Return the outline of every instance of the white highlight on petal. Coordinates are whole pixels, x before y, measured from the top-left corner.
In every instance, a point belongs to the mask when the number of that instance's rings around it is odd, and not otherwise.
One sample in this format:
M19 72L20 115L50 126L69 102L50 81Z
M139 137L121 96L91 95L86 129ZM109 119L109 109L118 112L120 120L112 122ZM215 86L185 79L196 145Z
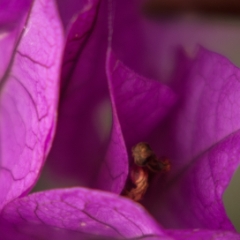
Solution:
M81 222L80 225L81 227L85 227L86 225L86 223L85 222Z

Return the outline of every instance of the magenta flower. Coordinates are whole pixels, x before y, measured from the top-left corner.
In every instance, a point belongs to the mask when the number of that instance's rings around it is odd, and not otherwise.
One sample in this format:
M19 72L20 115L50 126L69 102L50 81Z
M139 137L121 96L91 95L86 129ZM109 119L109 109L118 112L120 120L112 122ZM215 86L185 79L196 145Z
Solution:
M1 79L0 124L1 157L0 162L0 204L1 208L0 221L1 239L174 239L240 239L224 210L222 195L239 164L239 129L240 70L231 64L226 58L201 48L194 60L188 59L183 53L179 53L177 69L168 86L163 84L155 68L157 55L149 50L145 30L149 32L146 23L137 12L135 1L117 1L116 11L113 23L113 38L111 42L109 38L107 1L88 0L65 2L58 2L59 10L53 1L42 0L1 2L0 27L1 27L0 48L2 58L0 72ZM143 206L120 195L124 189L129 175L129 164L132 146L144 140L150 144L158 156L166 155L171 160L172 170L168 173L155 179L150 186L142 202ZM47 168L52 169L50 177L58 180L73 179L79 187L44 191L38 193L28 194L36 182L48 153ZM109 112L112 108L112 124L110 129L106 122ZM61 23L65 26L65 35Z

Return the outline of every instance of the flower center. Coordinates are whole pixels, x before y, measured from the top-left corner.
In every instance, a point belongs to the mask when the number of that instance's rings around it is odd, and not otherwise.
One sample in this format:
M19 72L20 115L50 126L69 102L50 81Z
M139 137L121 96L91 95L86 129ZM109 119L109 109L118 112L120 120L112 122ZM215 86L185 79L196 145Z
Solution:
M134 164L130 167L130 183L128 183L122 194L123 195L135 201L140 201L143 197L146 192L152 177L156 174L167 172L170 170L170 163L168 158L162 157L161 159L157 158L156 154L152 150L149 144L144 142L141 142L132 148L132 155L134 160Z

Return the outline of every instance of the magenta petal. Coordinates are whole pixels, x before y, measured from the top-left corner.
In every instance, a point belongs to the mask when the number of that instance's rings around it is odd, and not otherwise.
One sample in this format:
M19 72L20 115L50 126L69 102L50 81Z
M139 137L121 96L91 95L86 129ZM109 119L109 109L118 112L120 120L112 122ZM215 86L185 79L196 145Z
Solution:
M169 239L155 222L140 205L119 196L99 191L77 188L70 189L54 190L33 194L28 196L14 201L8 204L3 210L1 215L0 224L1 237L8 239L14 236L16 240L23 239L20 235L25 236L25 240L36 238L43 239L95 239L132 238L137 237L145 239L147 237L167 237L163 239Z
M192 63L188 63L181 67L186 70L184 74L178 76L176 81L177 85L176 89L181 97L178 105L171 119L166 135L170 136L172 139L166 142L170 157L173 158L178 167L182 167L220 141L234 132L239 130L240 126L240 113L239 109L240 99L240 70L232 64L229 60L222 56L201 48L196 58Z
M156 211L160 220L166 227L191 228L197 228L231 230L234 231L233 225L226 215L222 199L223 194L232 177L234 171L239 164L240 146L240 133L238 132L230 136L214 146L202 155L194 160L187 170L183 171L180 176L176 177L166 191L161 193L159 207Z
M18 0L20 1L14 0L16 1L0 1L0 43L0 83L3 79L3 75L5 74L6 70L9 65L12 55L12 53L18 42L24 26L29 10L31 4L31 0Z
M99 181L105 190L112 191L119 193L123 190L128 172L128 152L135 143L147 140L149 132L151 132L167 114L175 101L175 96L169 88L156 81L147 79L138 75L131 70L124 66L122 62L115 57L110 49L107 56L107 69L109 89L111 97L113 112L113 124L110 145L108 149L108 153L100 173L103 182Z
M164 118L171 109L176 100L176 96L170 88L157 81L145 78L137 74L128 68L118 59L114 55L110 50L108 56L107 70L108 74L111 99L114 111L117 113L126 143L130 148L139 141L143 141L149 134Z
M170 230L166 232L170 235L168 236L170 236L177 240L231 240L238 240L240 239L240 235L239 234L228 231L213 231L201 229L192 229L190 230Z
M152 75L149 71L149 62L151 62L147 55L146 50L148 48L146 40L144 29L145 20L144 22L143 12L140 10L142 1L136 0L129 1L127 0L118 0L114 2L114 6L113 15L114 13L113 34L112 47L114 52L121 60L125 64L136 72L148 77Z
M80 6L75 4L74 8L77 9L82 5L80 12L77 19L73 22L70 29L68 33L66 45L65 47L64 58L62 69L62 89L63 93L66 90L67 86L66 86L69 82L71 77L74 73L74 69L77 65L78 59L82 52L84 47L90 36L96 20L98 8L99 4L98 5L98 0L84 1L78 1ZM71 6L69 3L66 5ZM85 2L85 4L82 3Z
M1 9L0 10L1 14L0 15L0 24L1 30L4 29L10 29L15 26L15 27L21 25L18 21L21 21L22 17L23 19L24 17L28 11L32 1L30 0L14 0L10 1L4 0L0 0Z
M25 27L25 30L16 49L13 61L0 86L1 95L0 104L1 159L0 176L0 207L7 202L23 194L28 191L36 181L41 167L49 150L55 127L56 108L58 97L58 91L59 69L63 44L62 33L57 12L53 1L36 1L32 7L30 15Z
M52 172L56 173L55 180L59 176L60 179L67 178L79 185L89 186L96 178L100 165L103 160L105 155L110 131L106 119L111 116L109 104L109 99L105 69L105 63L107 44L107 14L106 1L102 1L102 6L98 6L98 1L89 1L89 3L82 11L71 27L64 57L62 86L61 90L58 123L56 134L52 149L49 155L49 162ZM103 130L107 124L107 131ZM106 115L103 109L106 109ZM98 8L102 10L98 12Z
M56 0L61 18L65 29L67 29L71 23L71 22L75 20L77 16L82 10L86 12L87 8L92 8L92 5L94 5L94 2L98 2L100 0L68 0L67 2L64 0Z
M126 147L118 117L118 116L114 108L113 113L112 128L111 132L110 141L106 155L101 167L101 170L99 171L98 178L95 184L97 188L119 194L121 193L125 185L128 174L128 156Z
M172 228L176 227L181 228L202 228L213 229L234 230L233 226L226 214L222 200L223 194L240 162L240 136L239 132L240 122L240 113L239 109L240 101L240 70L223 57L217 54L201 49L195 60L185 69L185 73L183 77L179 76L178 89L181 96L177 110L171 117L171 121L166 129L165 136L171 137L165 139L167 153L171 159L173 168L170 181L163 191L153 190L152 194L155 204L149 203L150 210L165 227Z
M160 79L161 67L161 62L167 59L163 54L162 48L164 48L164 42L162 38L158 37L165 33L161 27L159 27L158 22L150 21L144 12L142 3L147 1L131 0L132 1L124 0L118 0L114 2L113 6L114 8L113 13L114 17L113 32L113 36L112 47L114 52L121 60L124 64L136 72L148 78ZM152 33L151 30L157 24L157 36L159 41L155 44L156 32Z

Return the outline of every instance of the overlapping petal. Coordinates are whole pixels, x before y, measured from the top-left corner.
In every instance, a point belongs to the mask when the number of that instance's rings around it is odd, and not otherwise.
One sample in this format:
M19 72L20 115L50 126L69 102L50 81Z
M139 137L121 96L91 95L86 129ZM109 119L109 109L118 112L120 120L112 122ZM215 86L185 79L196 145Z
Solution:
M107 81L105 71L105 60L107 45L107 21L106 2L103 0L99 6L98 1L88 1L70 30L63 61L63 78L59 110L59 120L56 134L54 144L49 156L49 162L52 168L58 172L61 178L66 177L73 180L79 185L84 185L88 186L95 182L97 172L106 152L110 128L106 123L106 118L111 118L111 110L109 104L109 97L107 87ZM98 7L101 11L98 14ZM101 126L102 119L104 119Z
M238 98L238 91L237 74L234 79L237 69L225 60L218 56L202 50L194 62L184 59L179 59L179 70L175 81L171 86L180 99L175 108L171 109L175 96L166 86L159 83L139 76L129 69L110 53L108 57L107 69L110 93L113 109L113 116L112 131L108 147L106 138L101 142L97 129L91 119L92 115L99 124L100 120L96 114L96 110L109 101L106 83L107 79L105 74L102 70L105 56L107 32L99 31L107 21L102 15L106 6L102 2L96 24L91 14L87 11L80 15L79 19L88 18L84 26L75 25L72 29L72 40L76 40L76 45L70 45L70 74L64 74L62 101L60 108L60 125L54 148L50 158L56 160L54 165L62 169L62 174L67 171L81 177L85 184L90 185L100 166L107 150L106 157L98 179L102 189L119 193L123 187L127 172L127 161L132 145L140 141L148 141L159 156L164 155L169 156L172 162L171 180L167 186L167 190L163 190L164 186L161 178L158 183L151 187L150 198L146 200L155 214L158 209L158 218L167 225L187 227L189 223L192 227L223 228L229 230L233 228L226 216L221 198L224 190L229 182L234 171L238 165L237 160L229 167L229 160L217 162L222 151L214 152L214 157L208 157L213 153L208 150L238 129L238 123L237 102L229 107L229 103ZM146 60L141 57L147 56L146 48L140 48L146 44L141 38L134 44L139 36L143 33L139 27L139 15L134 15L129 14L136 5L134 1L127 5L123 2L116 4L120 5L119 9L126 8L130 11L124 11L126 18L121 18L116 10L112 47L119 57L131 67L149 77L149 67L141 69L142 64ZM183 212L175 210L171 218L171 207L177 197L179 197L179 205L192 201L193 210L186 215L187 221L182 221ZM200 195L205 196L207 189L203 186L211 184L216 191L212 191L211 199L199 200L196 196ZM133 25L128 26L124 23L126 19L133 19L137 37L132 39ZM196 202L201 202L208 213L203 213L200 206L196 207ZM218 213L219 221L212 221L216 216L210 217L212 212ZM149 90L147 84L159 93L160 98ZM192 196L179 192L183 187L188 194L190 187ZM80 51L77 55L71 54L77 45ZM163 122L168 110L172 110L171 115ZM212 223L207 226L202 220L206 218ZM81 33L74 39L74 33L80 29ZM213 177L209 177L210 168L214 172ZM92 13L98 10L93 3ZM223 170L227 165L228 169L223 175ZM205 207L215 205L211 210ZM94 58L93 53L98 55L98 59ZM196 222L191 220L197 216ZM233 94L228 91L235 89ZM136 99L140 92L142 96ZM67 138L60 138L63 134ZM64 160L56 164L59 159ZM199 185L196 189L193 184ZM180 180L175 184L176 178ZM94 97L89 93L90 89ZM219 116L223 110L225 113ZM126 28L121 27L125 24ZM144 93L143 89L148 90Z
M3 211L0 220L0 230L4 235L0 235L5 239L11 239L12 236L15 240L23 239L27 240L35 238L44 239L54 238L61 239L136 239L170 239L141 206L131 201L113 194L87 189L73 188L64 190L53 190L32 194L28 196L14 201L8 204Z
M193 240L191 239L198 240L230 240L228 239L235 240L239 240L240 238L239 234L234 233L229 231L213 231L202 229L192 229L190 230L168 230L167 232L169 235L170 236L177 240Z
M36 193L16 200L6 205L2 212L0 219L0 225L1 237L8 239L25 240L38 238L43 239L55 238L60 239L106 239L162 239L167 240L214 239L229 240L227 239L239 240L239 235L232 232L224 231L211 231L203 229L183 230L171 230L165 231L156 223L140 205L131 201L113 194L88 189L76 188L70 189L60 189Z
M0 70L2 74L1 89L1 136L0 203L8 205L3 209L0 221L1 231L5 230L5 239L24 239L36 237L66 239L93 238L188 239L240 239L226 215L222 201L222 195L239 163L239 109L240 71L222 56L201 49L195 60L179 59L179 68L176 72L176 78L167 86L157 81L145 78L157 74L148 72L151 68L144 57L148 56L143 39L139 15L131 15L132 9L138 5L136 1L129 3L125 1L120 2L115 17L112 47L114 51L107 47L108 40L107 21L107 1L79 1L75 10L71 7L75 5L73 0L68 12L64 16L63 5L59 0L59 7L65 27L71 22L63 60L59 120L56 138L49 159L51 165L63 178L71 176L78 184L96 186L96 178L99 188L119 194L124 187L127 178L131 147L139 141L148 141L158 155L163 154L170 158L172 163L172 170L167 180L160 178L152 184L144 203L162 225L168 228L201 228L215 230L170 230L165 233L139 205L119 196L93 190L77 188L42 192L9 202L15 198L26 193L35 182L50 146L55 127L55 115L62 44L61 28L54 4L46 1L40 3L36 0L21 36L22 26L28 15L29 2L23 2L24 11L16 17L20 22L18 26L10 25L0 43L7 46L5 63ZM73 21L72 12L79 13L78 17ZM112 125L105 120L112 117ZM133 24L124 28L129 20ZM131 38L135 29L135 38ZM146 76L138 75L133 70ZM112 102L112 113L110 108Z
M145 88L147 81L128 70L123 67L119 67L118 72L114 78L118 78L121 80L116 80L113 87L109 86L110 94L113 102L115 97L118 105L113 104L113 108L119 108L118 103L121 99L121 96L114 96L118 91L118 82L124 81L128 85L123 85L121 92L128 88L134 88L123 97L126 99L133 97L136 90L139 95L138 99L141 106L140 114L136 114L133 118L133 110L137 105L133 99L132 106L124 120L119 122L118 118L123 116L125 110L120 110L120 114L113 109L113 125L109 140L109 131L102 132L107 126L100 125L102 117L106 123L106 120L110 114L110 108L104 112L104 108L108 108L109 98L106 73L104 71L104 63L106 58L107 40L108 33L103 31L107 24L107 8L106 3L101 3L100 8L97 1L89 1L85 6L72 26L70 30L66 48L63 66L62 85L61 99L59 113L59 123L54 145L49 157L50 162L57 171L61 173L76 179L78 183L86 185L93 183L93 179L96 174L98 175L98 187L115 192L120 193L124 186L127 174L128 162L127 152L132 144L142 140L147 134L167 112L167 108L173 103L173 93L167 88L161 87L160 83L155 82L155 84L152 88L154 93L150 92L147 97L147 101L140 96L142 91L147 95L147 92ZM119 139L122 134L122 123L124 128L128 125L131 126L136 123L129 133L132 136ZM158 108L159 104L163 100L163 107L152 111L152 107L148 108L147 103L150 100L153 104L153 108ZM138 88L132 86L141 78ZM102 171L98 174L98 168L103 164ZM132 122L130 125L126 119L132 118ZM124 134L128 134L128 129L124 129ZM125 146L125 140L127 140L128 150ZM109 79L110 86L114 79ZM128 105L126 102L124 109L127 109ZM109 141L110 145L107 151L107 144ZM98 16L96 16L98 9L99 11ZM115 63L108 63L109 66ZM128 81L130 77L133 81ZM114 71L110 68L109 72ZM166 101L162 99L166 97ZM155 96L153 100L152 95Z
M0 3L1 7L0 12L0 63L1 61L0 70L0 81L2 81L3 77L6 72L12 58L12 54L18 43L20 36L23 32L23 28L25 23L28 16L29 10L31 6L31 0L11 1L2 1Z
M131 1L123 0L121 1L113 1L113 37L112 46L113 50L119 59L128 67L139 74L150 79L163 80L162 78L166 70L165 67L169 69L169 56L166 56L165 49L165 28L167 28L167 24L163 24L163 27L154 21L151 21L145 13L144 6L148 0L133 0ZM173 55L176 49L172 49L172 53Z
M0 126L1 132L0 139L1 143L0 178L0 205L1 207L6 203L15 198L28 192L36 181L43 163L51 145L56 123L56 109L58 98L58 87L59 73L63 43L63 38L59 19L54 2L40 1L36 0L31 8L28 19L24 26L24 30L14 49L11 62L1 81L0 90ZM26 15L25 8L22 15Z
M171 117L171 126L169 129L169 134L174 137L171 154L175 158L177 158L177 162L182 165L186 164L194 158L228 136L239 130L240 124L238 120L240 116L239 105L239 96L240 82L239 84L240 73L239 68L233 65L229 60L222 56L206 50L201 47L195 60L187 66L185 66L186 71L184 75L178 77L176 81L176 89L181 97L177 109Z
M176 100L176 97L171 89L157 81L156 81L142 77L126 67L121 61L117 59L113 52L109 48L107 56L107 67L108 81L113 111L113 117L112 138L108 150L108 154L103 165L101 175L104 180L105 184L100 182L101 186L105 186L103 189L120 193L125 185L128 172L127 170L129 159L131 159L131 148L137 143L143 141L151 140L148 135L162 120L170 110ZM114 185L119 184L121 181L121 188L115 191Z
M208 51L201 48L194 62L185 61L187 64L175 84L175 88L181 97L177 107L166 124L164 134L162 139L166 136L163 147L173 163L172 178L166 186L164 190L157 187L152 191L151 199L156 204L148 204L159 220L167 227L180 227L185 228L190 226L196 228L201 227L213 229L219 229L234 230L233 226L226 214L222 199L223 194L239 164L239 114L240 85L239 81L240 73L239 69L222 56ZM160 180L157 185L161 186Z
M116 58L112 51L108 51L107 68L110 92L112 97L113 107L117 113L119 118L125 140L130 151L133 144L135 144L139 141L146 139L149 133L151 133L167 115L176 101L176 95L169 87L155 80L144 78L125 66L120 60Z

